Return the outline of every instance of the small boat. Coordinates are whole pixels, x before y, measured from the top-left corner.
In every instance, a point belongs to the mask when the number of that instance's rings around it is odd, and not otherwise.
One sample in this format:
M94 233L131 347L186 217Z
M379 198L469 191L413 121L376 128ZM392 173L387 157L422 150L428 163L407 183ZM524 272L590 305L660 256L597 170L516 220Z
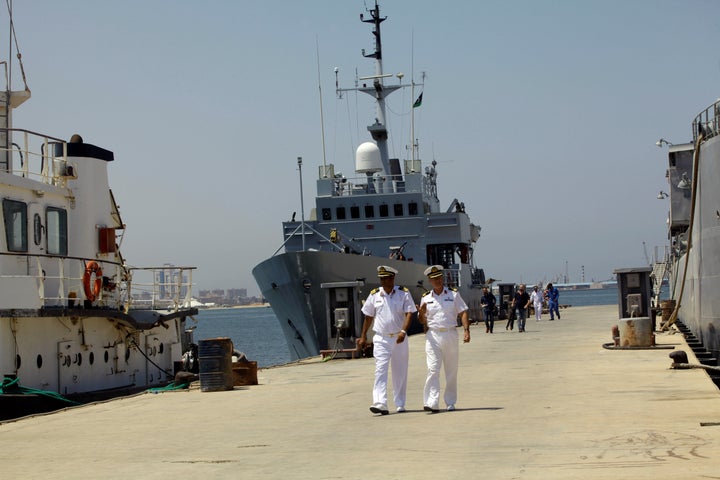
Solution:
M377 0L368 17L361 15L361 21L372 26L376 52L363 55L374 60L374 74L358 78L357 88L338 89L338 93L352 90L369 95L376 103L374 122L367 128L372 140L358 145L355 158L355 177L347 178L336 171L333 164L321 164L318 169L316 200L310 218L283 222L283 244L273 256L255 266L252 273L264 297L271 305L287 341L291 357L297 359L332 352L352 352L363 327L362 303L373 288L378 287L377 266L388 265L399 271L395 283L408 288L418 304L423 293L430 288L423 271L430 265L439 264L444 267L446 285L458 289L468 306L471 320L477 321L482 318L480 303L485 276L483 270L474 266L474 246L480 235L480 227L471 222L463 202L456 199L443 211L438 198L437 162L433 161L423 166L414 140L407 159L390 158L385 104L387 96L402 88L414 89L417 84L413 81L408 84L397 83L392 77L403 77L384 73L380 27L383 19ZM421 93L410 109L421 105ZM420 331L419 324L415 321L411 333ZM302 159L298 159L298 165L302 174Z
M11 63L4 62L6 87L0 94L0 200L2 204L0 231L0 373L4 376L0 388L0 419L13 418L168 384L182 365L182 355L192 344L192 331L185 328L186 320L198 310L190 305L193 267L162 266L141 268L129 266L119 248L125 225L109 184L108 163L114 161L114 152L83 141L82 136L74 135L70 141L12 125L13 112L31 97L30 88L13 91Z

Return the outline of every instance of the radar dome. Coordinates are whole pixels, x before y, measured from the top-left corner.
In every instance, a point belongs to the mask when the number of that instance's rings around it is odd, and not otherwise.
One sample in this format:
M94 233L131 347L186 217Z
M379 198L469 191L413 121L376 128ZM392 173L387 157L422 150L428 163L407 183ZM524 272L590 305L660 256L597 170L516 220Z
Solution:
M376 144L371 142L365 142L358 146L356 153L356 167L355 169L357 173L369 173L380 172L383 170L380 151Z

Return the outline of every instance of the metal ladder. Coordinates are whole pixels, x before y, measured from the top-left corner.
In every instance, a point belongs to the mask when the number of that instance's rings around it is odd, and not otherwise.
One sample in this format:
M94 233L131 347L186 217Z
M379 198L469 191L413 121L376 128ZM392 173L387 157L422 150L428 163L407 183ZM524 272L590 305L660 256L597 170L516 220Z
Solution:
M653 302L656 308L659 306L659 300L663 281L666 279L669 269L669 252L666 246L663 261L655 261L652 266L652 271L651 276L653 279Z
M9 172L10 166L9 159L11 142L9 130L0 131L0 171ZM9 123L10 113L10 101L11 93L9 89L9 85L7 85L0 106L0 128L8 129L10 127ZM6 71L7 69L7 65L5 65Z

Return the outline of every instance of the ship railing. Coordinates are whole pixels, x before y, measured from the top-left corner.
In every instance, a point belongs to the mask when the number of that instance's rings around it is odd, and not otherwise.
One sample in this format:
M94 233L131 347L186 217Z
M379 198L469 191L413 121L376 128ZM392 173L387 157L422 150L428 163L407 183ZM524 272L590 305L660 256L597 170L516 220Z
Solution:
M182 267L170 265L159 267L132 267L128 268L130 276L129 282L131 286L129 298L128 309L166 309L172 311L177 311L183 308L189 308L192 304L192 274L196 267Z
M3 272L0 276L2 287L1 297L3 308L39 308L66 307L70 308L84 305L88 300L83 283L87 266L90 261L94 261L100 266L102 287L97 293L97 298L90 302L93 306L120 308L127 291L123 289L124 268L116 262L85 258L36 254L27 254L15 252L3 252L0 256ZM95 286L95 274L89 278L90 291L93 295Z
M720 100L718 100L698 115L693 122L693 138L696 143L700 130L702 130L706 140L720 134L720 126L718 123L720 120Z
M444 273L445 277L444 280L447 286L456 288L461 286L460 265L450 265L449 267L444 269Z
M332 196L348 197L362 195L392 193L413 193L415 189L409 188L407 182L398 174L395 179L391 176L377 175L369 178L365 176L346 177L341 174L335 174L323 176L324 173L328 173L328 167L323 168L321 165L319 175L320 180L331 180L333 183Z
M192 271L196 267L179 267L169 266L145 268L126 267L115 261L88 258L29 254L12 252L0 254L1 271L0 280L0 309L78 308L109 308L126 311L137 308L177 310L191 305L192 287ZM86 269L90 261L97 262L100 271L86 277ZM96 298L87 298L86 284L90 294ZM96 281L99 277L100 288L96 289Z
M405 182L400 180L374 179L368 184L367 178L359 177L349 179L345 178L341 180L335 180L334 196L348 197L360 195L380 194L389 193L401 193L408 192Z
M13 141L0 142L0 153L1 163L7 172L15 175L36 180L46 184L63 186L68 178L74 178L76 167L68 164L67 155L67 144L64 140L47 135L23 129L7 128L2 127L0 131L0 136L10 137ZM62 144L62 155L58 156L54 155L55 149L52 144Z

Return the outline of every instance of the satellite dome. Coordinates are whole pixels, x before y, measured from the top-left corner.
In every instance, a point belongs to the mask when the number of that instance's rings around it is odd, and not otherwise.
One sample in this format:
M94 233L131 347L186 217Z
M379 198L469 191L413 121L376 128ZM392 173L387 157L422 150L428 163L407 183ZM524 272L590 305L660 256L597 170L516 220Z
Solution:
M380 172L383 170L380 151L376 144L371 142L365 142L358 146L356 153L356 167L355 169L357 173L369 173Z

